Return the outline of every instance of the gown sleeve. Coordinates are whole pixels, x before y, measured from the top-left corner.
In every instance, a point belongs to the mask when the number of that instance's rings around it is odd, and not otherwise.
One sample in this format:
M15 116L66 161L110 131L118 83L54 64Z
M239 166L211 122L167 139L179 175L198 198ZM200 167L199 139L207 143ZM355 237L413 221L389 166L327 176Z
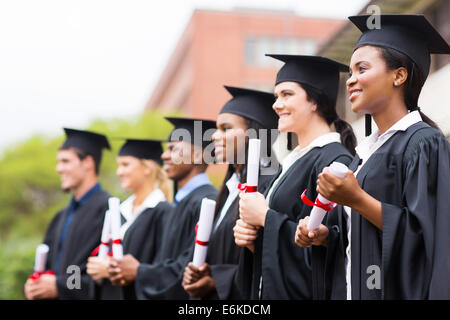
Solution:
M439 132L431 136L417 138L412 148L407 148L404 157L404 181L402 193L403 206L399 206L386 203L382 203L383 226L382 239L382 253L383 299L390 299L400 297L407 299L450 299L450 231L450 150L448 141Z

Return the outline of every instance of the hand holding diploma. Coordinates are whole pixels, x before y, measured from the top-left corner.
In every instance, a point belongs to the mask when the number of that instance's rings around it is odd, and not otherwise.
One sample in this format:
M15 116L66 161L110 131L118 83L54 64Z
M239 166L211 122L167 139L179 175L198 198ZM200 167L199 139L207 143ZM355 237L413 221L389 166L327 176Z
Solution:
M318 176L317 185L317 191L325 198L341 205L350 207L371 222L376 227L381 230L383 229L382 214L382 207L381 202L371 196L361 188L353 172L349 170L344 178L338 178L329 171L329 168L325 168Z
M57 298L56 278L52 270L46 271L45 272L47 259L49 249L48 245L44 244L40 244L37 248L35 258L34 272L29 278L25 284L24 290L26 298L30 300L41 299L50 299Z
M255 227L246 223L241 219L238 219L233 229L235 241L236 245L242 247L247 247L250 251L254 252L254 240L256 240L257 236L258 228Z
M329 231L327 227L322 224L320 224L318 228L310 231L307 227L310 217L308 216L299 221L295 235L294 241L299 247L306 248L310 247L312 245L319 246L323 246L328 247L328 237Z
M216 289L214 280L211 275L210 268L209 264L203 263L198 269L191 261L185 269L182 282L182 285L184 289L190 296L195 298L199 298L203 297L207 295Z
M308 230L313 230L319 227L327 211L330 211L334 208L335 204L331 204L331 201L326 198L320 193L317 197L314 204L305 197L305 191L302 196L302 200L308 205L312 205L313 206L307 226ZM328 169L331 174L336 177L342 179L347 175L348 169L344 164L337 162L333 162Z

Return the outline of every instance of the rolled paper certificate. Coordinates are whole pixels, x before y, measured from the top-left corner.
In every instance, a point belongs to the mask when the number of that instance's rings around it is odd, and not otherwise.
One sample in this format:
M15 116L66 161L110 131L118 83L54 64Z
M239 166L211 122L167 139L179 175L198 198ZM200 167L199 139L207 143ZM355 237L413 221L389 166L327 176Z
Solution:
M261 141L258 139L250 139L249 142L248 154L247 175L246 192L248 193L257 192L258 180L259 173L260 153Z
M318 228L322 221L327 211L319 206L314 205L311 211L310 218L307 227L308 230L313 230ZM347 174L348 170L347 166L341 163L337 162L333 162L329 168L330 172L335 176L340 178L344 178ZM320 203L327 206L331 202L325 198L319 193L315 204Z
M200 267L205 261L208 248L208 244L213 226L214 214L216 203L215 201L207 198L203 198L202 201L200 214L196 236L194 254L193 259L193 263L196 267Z
M49 250L49 246L45 244L41 244L37 246L35 255L35 259L34 272L37 273L41 274L45 272L46 267L47 257Z
M99 248L99 255L98 253L99 258L104 259L106 258L109 250L109 237L111 233L111 215L109 211L109 210L105 212L104 222L102 231L100 247Z
M112 197L108 199L109 206L110 218L112 238L113 240L112 249L114 258L121 259L123 256L123 251L121 239L120 228L121 224L120 213L120 201L117 197Z

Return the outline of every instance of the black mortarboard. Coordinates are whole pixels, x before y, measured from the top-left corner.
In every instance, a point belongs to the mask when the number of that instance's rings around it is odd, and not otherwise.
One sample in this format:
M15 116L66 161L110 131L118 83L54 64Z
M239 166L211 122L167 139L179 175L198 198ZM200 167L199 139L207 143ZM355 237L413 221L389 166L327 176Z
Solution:
M362 33L356 44L356 48L365 45L373 45L391 48L400 52L408 56L411 60L415 62L424 77L428 76L430 65L430 53L450 54L450 47L447 43L422 14L416 15L384 15L374 16L370 15L350 16L349 19ZM370 29L371 23L367 21L370 16L373 21L380 21L379 29Z
M137 139L126 139L126 142L122 146L118 154L120 156L132 156L141 159L153 160L161 165L162 163L161 156L163 152L162 146L161 144L162 140Z
M349 20L363 33L358 40L355 46L357 48L363 45L372 45L390 48L398 51L409 57L417 66L425 79L428 75L430 67L430 53L443 54L450 54L450 47L435 29L421 13L416 15L384 15L374 16L370 15L354 16L350 16ZM366 135L370 135L371 131L371 119L370 115L366 115ZM370 29L371 21L367 21L371 16L372 22L380 21L379 29Z
M176 130L181 129L187 130L189 132L191 141L186 141L192 144L203 146L201 147L204 148L211 143L210 137L205 137L205 132L210 129L216 129L216 122L211 120L207 120L192 118L185 118L165 117L168 121L172 123L175 127L172 131L169 136L168 141L178 141L182 140L187 137L183 134L175 134ZM207 141L202 141L204 137Z
M271 93L255 90L237 87L225 86L226 90L233 96L223 107L219 113L232 113L253 120L257 122L267 129L276 129L278 126L278 117L272 107L275 101L273 93Z
M278 72L276 80L276 85L282 82L289 81L300 83L313 88L324 94L329 98L333 105L335 105L339 86L340 72L348 72L348 66L327 58L319 56L297 55L289 55L267 54L266 55L285 62L285 64Z
M107 139L104 135L96 133L90 131L86 131L68 128L63 128L66 134L66 139L60 148L76 148L86 152L92 156L96 162L100 162L103 148L111 149L110 145Z

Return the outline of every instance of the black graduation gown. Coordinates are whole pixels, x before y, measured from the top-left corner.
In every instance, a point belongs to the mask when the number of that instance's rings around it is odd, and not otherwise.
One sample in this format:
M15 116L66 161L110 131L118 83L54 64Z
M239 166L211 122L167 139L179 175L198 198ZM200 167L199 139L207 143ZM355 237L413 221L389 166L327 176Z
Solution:
M295 233L299 220L309 215L312 208L303 203L300 197L302 193L306 188L308 198L314 201L317 196L316 187L317 175L321 173L324 167L329 166L332 162L337 161L349 165L353 158L341 143L331 143L321 147L317 147L311 150L305 155L293 163L275 187L269 200L269 205L264 228L260 228L255 244L254 255L247 249L242 257L240 271L250 273L239 278L252 282L249 284L241 284L251 292L245 292L246 298L257 299L311 299L313 294L310 249L304 249L297 246L294 241ZM262 276L262 297L259 296L261 276ZM272 179L271 186L276 179L278 175Z
M160 201L155 207L146 209L142 212L138 216L129 227L125 233L123 240L123 254L130 254L140 262L148 264L153 262L158 251L161 247L161 242L164 226L174 207L169 203L165 201ZM123 296L125 300L136 300L135 287L135 281L129 285L123 287Z
M243 299L240 286L236 284L236 280L240 254L241 256L241 248L235 245L234 233L233 229L236 221L239 215L238 211L239 199L239 195L229 208L221 222L217 228L212 234L209 243L206 261L210 266L211 271L211 275L215 282L216 290L204 299L218 299L222 300L237 299ZM258 191L264 193L268 184L272 179L272 175L260 175L258 181Z
M108 207L108 199L110 196L105 190L99 190L89 197L75 212L72 220L67 231L66 237L59 264L59 269L56 275L56 282L59 299L95 299L95 285L93 280L86 272L87 259L100 242L104 218L104 215ZM51 222L47 230L44 241L50 248L47 259L47 270L53 270L55 265L60 236L67 216L69 207L67 207L58 212ZM71 289L67 286L68 280L71 285L76 283L68 278L74 276L75 272L67 269L72 265L80 267L81 276L80 289Z
M135 283L136 295L138 299L188 299L189 297L181 285L184 268L191 259L193 253L191 249L195 236L195 226L198 221L201 207L201 203L203 198L215 199L218 190L212 185L202 185L192 191L184 198L179 202L166 222L163 236L161 249L157 253L153 263L149 264L141 263L138 270L138 274Z
M370 157L358 173L357 179L361 187L369 194L382 203L383 231L378 229L353 209L351 215L351 271L352 299L450 299L450 213L450 145L443 135L422 121L413 125L406 130L397 132ZM334 219L338 226L333 231L334 242L334 253L328 254L327 267L334 276L327 283L327 291L334 297L345 297L345 274L344 265L346 242L347 238L343 208L339 206L339 217ZM381 270L380 289L374 288L374 265ZM349 169L356 170L360 157L356 157ZM336 234L338 229L343 230L341 235Z

